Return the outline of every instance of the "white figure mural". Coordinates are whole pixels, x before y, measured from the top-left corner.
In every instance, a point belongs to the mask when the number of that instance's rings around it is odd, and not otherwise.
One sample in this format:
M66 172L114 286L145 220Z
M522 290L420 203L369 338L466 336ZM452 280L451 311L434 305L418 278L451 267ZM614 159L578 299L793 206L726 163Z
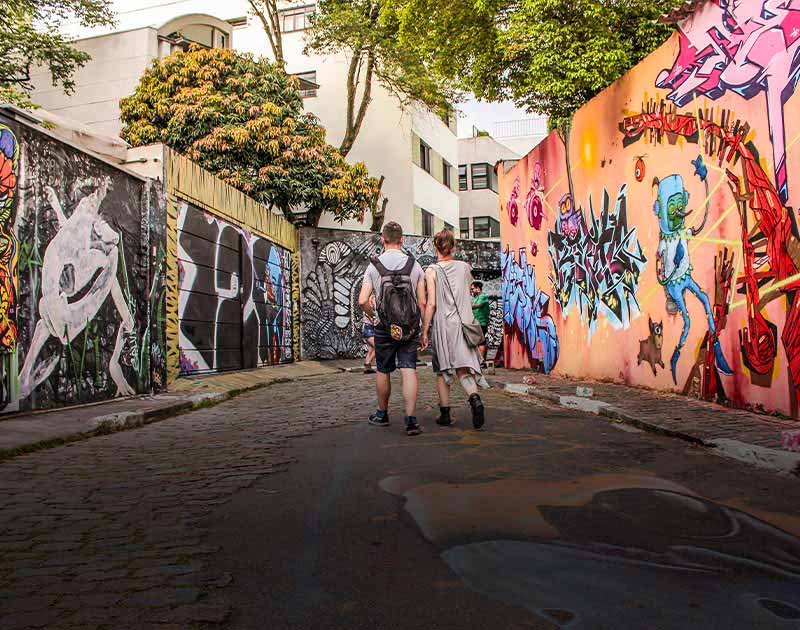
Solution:
M50 376L59 359L57 354L44 358L40 356L50 338L55 337L64 345L82 333L98 312L110 295L120 316L120 321L113 353L109 361L108 372L115 384L119 397L136 393L126 379L120 365L120 356L124 348L126 334L134 330L134 319L127 304L117 277L120 235L99 215L99 209L109 190L110 180L105 177L87 182L95 186L94 192L82 198L69 218L65 216L60 200L51 187L45 189L50 204L58 219L59 230L48 246L43 258L41 274L41 298L39 302L39 318L19 377L20 399L27 398L36 387Z

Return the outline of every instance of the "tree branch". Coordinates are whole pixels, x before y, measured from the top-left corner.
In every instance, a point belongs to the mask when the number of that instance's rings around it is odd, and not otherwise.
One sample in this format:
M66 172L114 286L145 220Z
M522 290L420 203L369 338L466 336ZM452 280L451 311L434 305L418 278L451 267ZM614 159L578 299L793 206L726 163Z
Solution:
M280 29L279 19L277 7L274 0L265 0L267 14L261 9L258 0L247 0L254 14L258 17L267 36L274 57L277 63L284 67L285 63L282 46L282 35Z

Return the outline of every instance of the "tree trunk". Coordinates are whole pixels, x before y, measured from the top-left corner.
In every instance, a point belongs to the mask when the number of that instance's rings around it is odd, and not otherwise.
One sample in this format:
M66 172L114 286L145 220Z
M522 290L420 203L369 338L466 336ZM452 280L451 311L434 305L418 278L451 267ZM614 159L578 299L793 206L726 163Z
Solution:
M354 51L348 70L347 83L347 106L345 135L339 149L345 158L353 146L362 126L371 98L375 58L373 48ZM363 60L366 65L364 80L364 88L357 106L356 105L360 81L360 66Z
M374 196L371 210L372 214L372 224L370 228L371 232L379 232L382 228L385 217L386 208L388 204L388 198L384 197L380 210L378 210L378 204L380 199L382 187L386 177L382 175L379 180L378 187Z
M285 62L282 44L282 35L280 24L279 13L276 0L248 0L250 6L254 13L259 19L266 34L275 60L280 66L285 68Z

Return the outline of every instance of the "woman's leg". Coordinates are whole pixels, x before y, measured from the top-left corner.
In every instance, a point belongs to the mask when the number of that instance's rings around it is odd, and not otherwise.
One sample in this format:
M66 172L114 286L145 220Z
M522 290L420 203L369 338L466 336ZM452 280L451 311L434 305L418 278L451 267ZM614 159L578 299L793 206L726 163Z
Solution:
M457 368L457 374L464 389L468 396L471 396L478 393L478 386L476 381L469 368Z
M440 407L446 408L450 407L450 385L447 383L442 375L437 375L437 388L439 397L439 401Z
M368 347L367 354L364 361L364 365L371 365L375 357L375 350L374 337L369 337L365 340Z

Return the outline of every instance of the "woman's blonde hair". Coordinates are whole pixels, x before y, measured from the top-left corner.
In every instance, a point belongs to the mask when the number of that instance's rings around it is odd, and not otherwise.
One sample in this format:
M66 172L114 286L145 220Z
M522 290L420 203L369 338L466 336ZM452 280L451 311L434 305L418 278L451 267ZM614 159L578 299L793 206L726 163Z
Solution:
M455 248L455 240L453 231L447 228L446 227L434 236L434 246L438 252L445 256L449 256Z

